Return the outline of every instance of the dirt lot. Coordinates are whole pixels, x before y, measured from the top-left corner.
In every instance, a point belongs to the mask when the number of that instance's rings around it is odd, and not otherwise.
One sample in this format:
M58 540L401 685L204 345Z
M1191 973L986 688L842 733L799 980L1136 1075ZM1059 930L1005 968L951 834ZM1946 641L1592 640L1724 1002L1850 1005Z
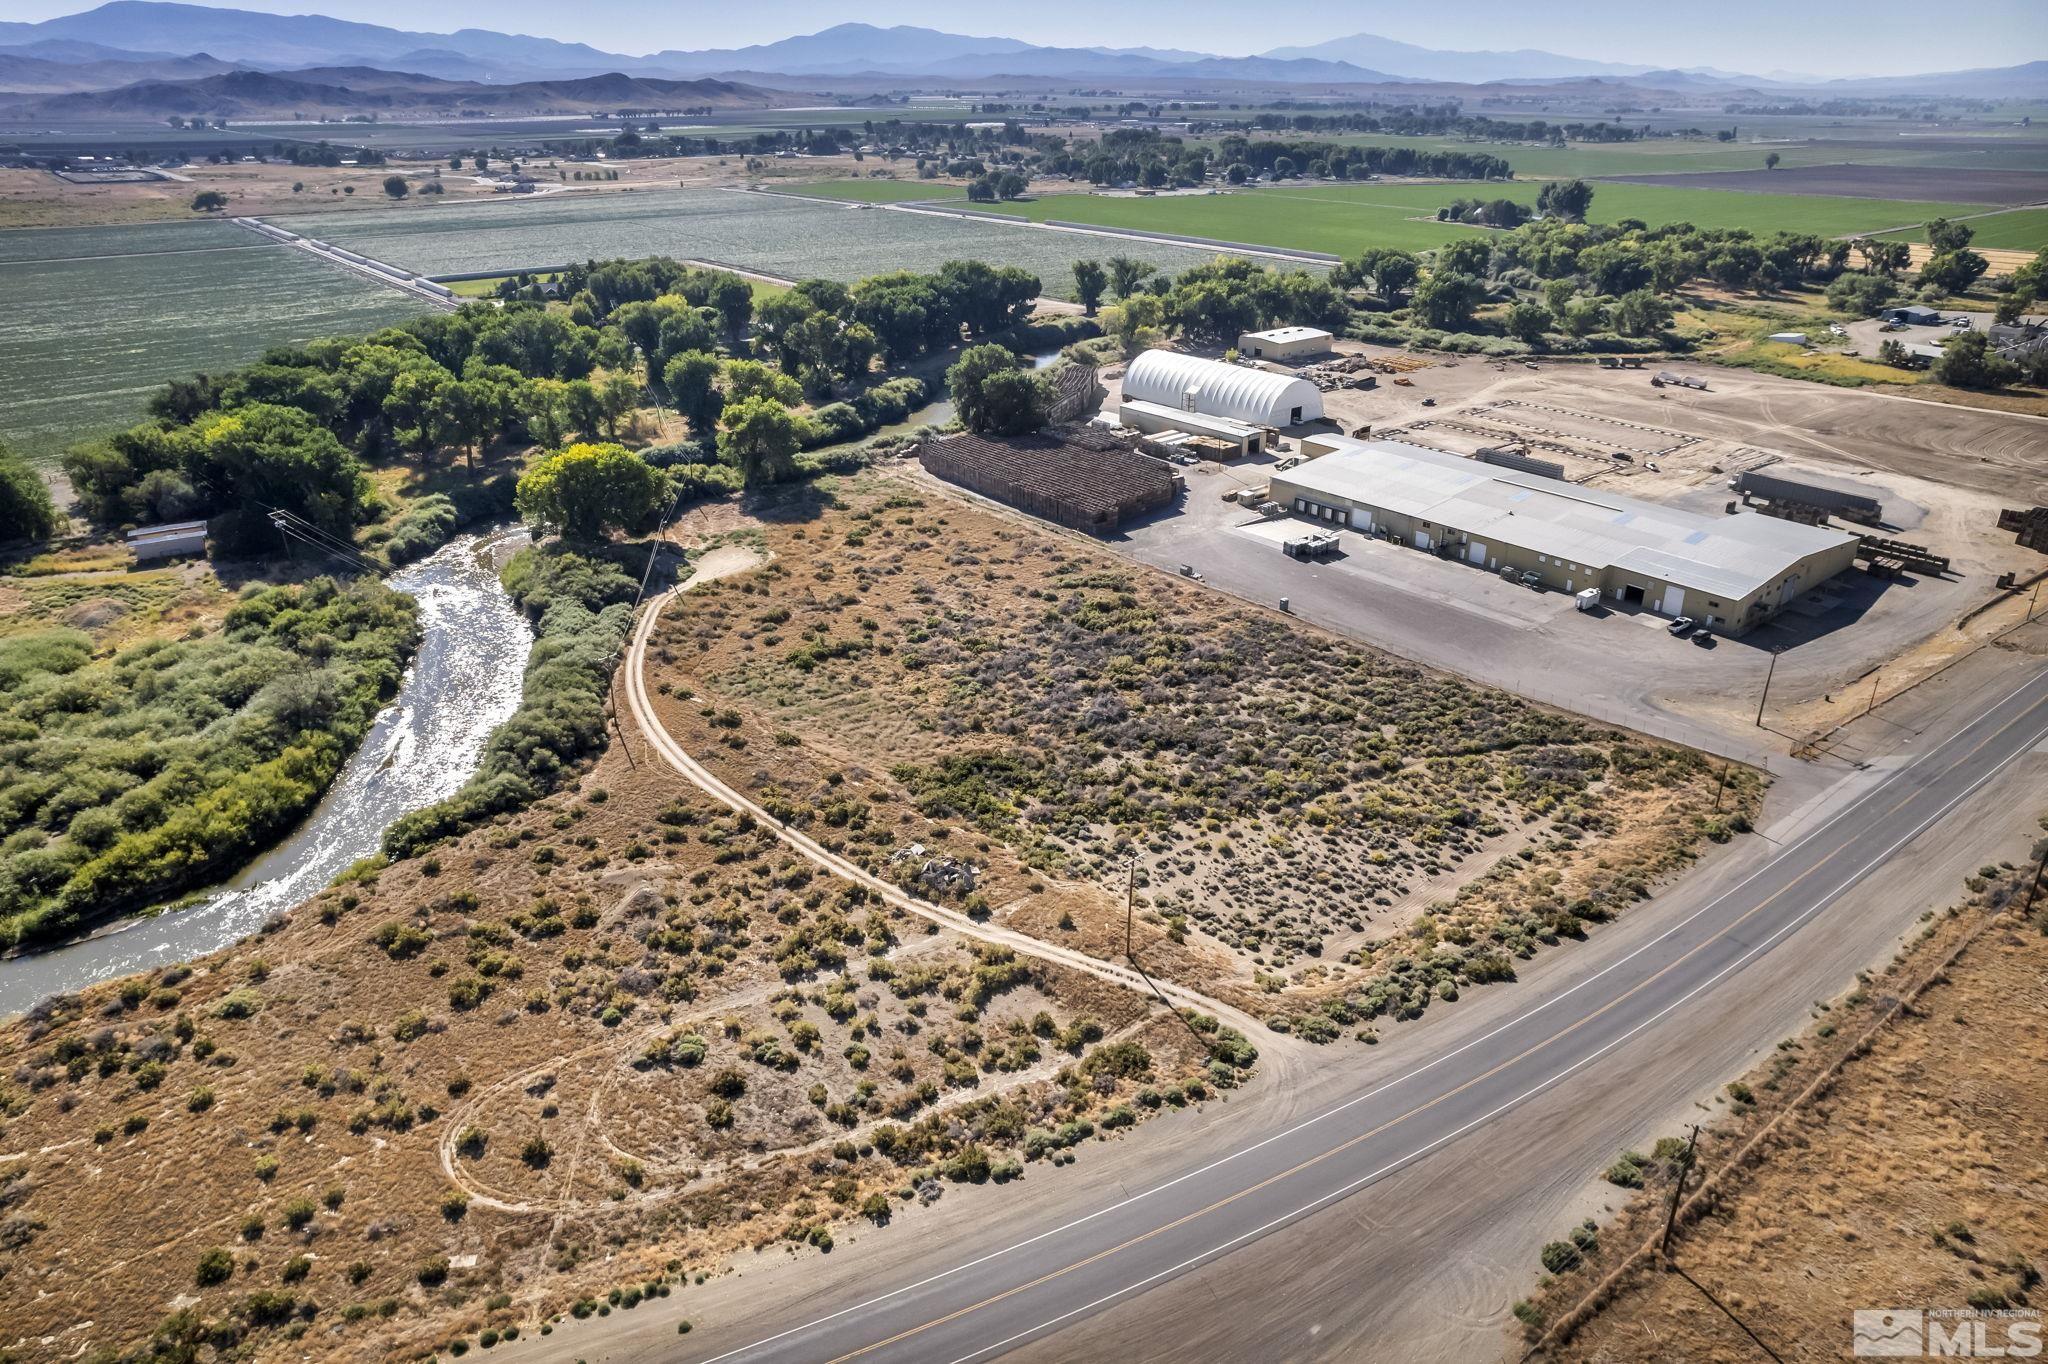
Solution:
M2037 171L1843 164L1750 170L1602 177L1628 183L1708 190L1727 190L1839 197L1859 197L1978 204L2014 205L2048 200L2048 172Z
M451 846L335 887L237 948L44 1004L0 1033L0 1356L25 1362L211 1339L245 1344L253 1358L387 1360L443 1351L456 1339L544 1329L560 1313L626 1308L754 1253L812 1254L852 1219L909 1222L952 1182L1057 1178L1043 1162L1164 1108L1198 1103L1220 1083L1184 1025L1128 990L960 939L824 879L767 835L615 750L576 788Z
M1787 1360L1834 1359L1850 1354L1854 1310L1913 1309L1949 1333L1979 1320L1996 1346L2013 1320L2039 1324L2039 1267L2048 1256L2048 1173L2039 1135L2048 1128L2048 918L2039 904L2024 918L2026 869L2000 865L1971 878L1971 900L1927 925L1920 940L1886 972L1831 1005L1816 1005L1814 1027L1783 1044L1771 1064L1726 1088L1701 1138L1699 1166L1718 1182L1673 1246L1682 1275L1647 1265L1624 1276L1600 1311L1546 1357L1601 1363L1647 1358L1740 1361L1762 1357L1746 1329ZM1618 1224L1602 1232L1590 1267L1563 1274L1538 1295L1525 1320L1564 1316L1594 1282L1660 1227L1676 1165L1663 1153L1634 1157L1646 1186ZM1895 998L1912 1001L1896 1018L1882 1024Z
M1342 1022L1423 1009L1437 991L1499 972L1587 918L1618 912L1708 832L1717 773L1688 753L1646 744L1223 603L1202 589L1135 570L1083 542L878 476L768 517L757 532L774 558L767 568L686 595L665 612L654 642L663 724L726 780L878 874L904 877L907 848L933 849L977 866L968 912L1103 956L1121 953L1125 883L1133 863L1137 942L1148 968L1280 1018L1329 998L1338 1002L1308 1029L1328 1041ZM1724 819L1754 799L1753 779L1737 772Z
M1526 366L1464 359L1439 361L1409 373L1410 385L1329 392L1324 401L1335 424L1464 454L1515 439L1566 468L1566 478L1715 516L1724 514L1732 474L1747 467L1838 484L1880 498L1891 537L1928 545L1954 561L1950 575L1882 581L1855 569L1750 635L1701 650L1670 639L1649 612L1574 613L1562 593L1533 594L1461 565L1345 533L1336 558L1301 566L1279 556L1274 527L1221 500L1225 491L1266 482L1272 458L1192 468L1183 506L1127 528L1112 544L1122 552L1170 572L1187 563L1213 584L1265 605L1286 594L1296 615L1410 657L1617 723L1744 756L1833 722L1851 695L1864 702L1874 681L1886 695L2010 619L1995 613L1957 633L1955 620L1997 594L1991 583L2002 572L2035 572L2039 559L1995 528L1999 507L2048 497L2047 425L2025 417L1917 403L1726 369L1680 364L1662 366L1707 379L1706 391L1649 386L1650 371L1605 371L1582 365ZM1778 734L1757 730L1754 712L1773 648L1780 646L1766 720Z
M216 189L229 195L228 214L253 216L394 207L382 186L388 175L401 174L413 182L415 194L400 206L434 207L437 196L417 195L420 183L440 183L440 201L495 198L498 193L472 170L455 171L439 160L428 162L394 161L387 166L330 168L238 163L217 166L203 161L177 170L180 180L110 185L76 185L43 171L0 168L0 228L71 226L188 219L192 197L201 190ZM696 157L584 163L541 157L522 164L526 173L564 193L605 194L647 189L841 178L874 169L873 163L857 164L849 157L806 158L800 163L767 162L758 172L749 172L742 157ZM618 180L574 180L578 170L616 172Z

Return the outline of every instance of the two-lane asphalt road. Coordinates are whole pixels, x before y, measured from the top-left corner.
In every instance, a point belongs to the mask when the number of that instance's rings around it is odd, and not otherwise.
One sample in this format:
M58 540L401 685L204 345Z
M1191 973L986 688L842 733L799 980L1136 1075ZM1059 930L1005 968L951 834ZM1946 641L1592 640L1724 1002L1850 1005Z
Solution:
M1990 698L1973 720L1899 765L1738 880L1728 876L1653 935L1605 954L1580 944L1550 958L1585 952L1584 969L1545 975L1555 988L1473 1014L1481 1023L1392 1073L1365 1068L1260 1102L1242 1097L1201 1116L1200 1139L1155 1150L1144 1179L1127 1178L1096 1206L1054 1222L1026 1211L1011 1221L926 1221L923 1214L878 1237L940 1235L944 1238L859 1272L860 1245L812 1265L812 1274L733 1290L744 1317L698 1318L699 1334L656 1344L656 1322L624 1319L565 1328L556 1348L590 1358L684 1358L713 1361L926 1361L959 1364L1016 1350L1222 1261L1481 1131L1662 1025L1710 1013L1714 997L2048 738L2048 672ZM1201 1355L1200 1339L1158 1344L1157 1357ZM1272 1289L1270 1313L1292 1311L1281 1283ZM983 1209L1031 1194L1007 1190ZM801 1297L782 1291L811 1279Z

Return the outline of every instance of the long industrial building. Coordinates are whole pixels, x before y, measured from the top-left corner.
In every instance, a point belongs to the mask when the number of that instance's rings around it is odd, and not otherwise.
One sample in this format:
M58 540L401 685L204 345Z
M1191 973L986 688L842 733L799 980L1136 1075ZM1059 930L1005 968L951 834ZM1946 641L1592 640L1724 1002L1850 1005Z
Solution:
M1302 439L1303 451L1321 456L1272 476L1270 497L1300 515L1388 538L1493 570L1537 573L1545 586L1573 593L1596 587L1605 598L1672 616L1687 615L1730 635L1744 633L1807 590L1852 567L1859 541L1852 535L1755 514L1707 516L1395 441L1368 441L1318 434Z
M1279 429L1323 418L1322 395L1313 384L1297 377L1158 349L1147 350L1129 364L1122 381L1122 400Z

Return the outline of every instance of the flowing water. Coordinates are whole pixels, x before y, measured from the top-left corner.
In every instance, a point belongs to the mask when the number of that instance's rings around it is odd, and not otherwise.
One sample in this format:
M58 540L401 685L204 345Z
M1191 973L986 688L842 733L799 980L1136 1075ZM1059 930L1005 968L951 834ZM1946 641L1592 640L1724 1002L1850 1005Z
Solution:
M252 934L274 915L314 895L352 862L377 852L384 829L399 816L452 794L474 770L488 734L517 706L533 634L498 582L497 565L524 540L524 531L503 531L488 536L464 535L387 580L418 599L423 640L393 702L385 709L319 805L296 831L233 878L176 912L121 921L94 936L0 962L0 1017L19 1013L44 996L77 990L98 981L202 955Z

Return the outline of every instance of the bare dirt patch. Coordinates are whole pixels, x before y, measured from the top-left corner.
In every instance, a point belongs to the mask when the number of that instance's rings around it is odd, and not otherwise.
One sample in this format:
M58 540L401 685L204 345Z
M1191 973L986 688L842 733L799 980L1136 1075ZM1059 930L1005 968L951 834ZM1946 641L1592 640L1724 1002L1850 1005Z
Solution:
M1135 937L1148 969L1246 1003L1293 986L1357 991L1332 1017L1419 1012L1431 998L1455 998L1455 981L1512 975L1508 961L1629 903L1701 837L1726 831L1709 809L1716 777L1695 755L1648 744L1257 614L1127 564L1084 543L885 478L869 478L759 528L774 562L677 598L662 616L650 669L664 726L725 780L873 873L913 885L934 856L972 867L972 884L913 887L1032 934L1104 956L1122 955L1126 880L1134 879ZM1738 773L1724 817L1739 820L1755 784ZM1608 861L1609 840L1627 837L1636 857Z
M1849 1353L1854 1308L1920 1307L1959 1314L2014 1312L2038 1322L2040 1266L2048 1256L2048 1170L2040 1143L2048 1112L2048 927L2040 904L2023 914L2029 868L2000 866L1971 878L1972 898L1927 925L1915 947L1833 1005L1816 1005L1816 1026L1783 1044L1771 1064L1727 1087L1700 1145L1699 1167L1719 1180L1696 1221L1683 1225L1672 1256L1688 1278L1647 1263L1615 1283L1593 1316L1546 1356L1597 1363L1647 1358L1736 1360L1761 1357L1754 1342L1703 1294L1710 1293L1784 1358L1839 1358ZM1519 1312L1528 1322L1569 1311L1610 1266L1661 1228L1680 1143L1660 1142L1660 1152L1623 1159L1640 1169L1647 1185L1586 1267L1562 1275ZM2003 1323L1987 1318L1992 1344L2002 1343ZM1804 1105L1787 1110L1787 1100L1810 1093Z

